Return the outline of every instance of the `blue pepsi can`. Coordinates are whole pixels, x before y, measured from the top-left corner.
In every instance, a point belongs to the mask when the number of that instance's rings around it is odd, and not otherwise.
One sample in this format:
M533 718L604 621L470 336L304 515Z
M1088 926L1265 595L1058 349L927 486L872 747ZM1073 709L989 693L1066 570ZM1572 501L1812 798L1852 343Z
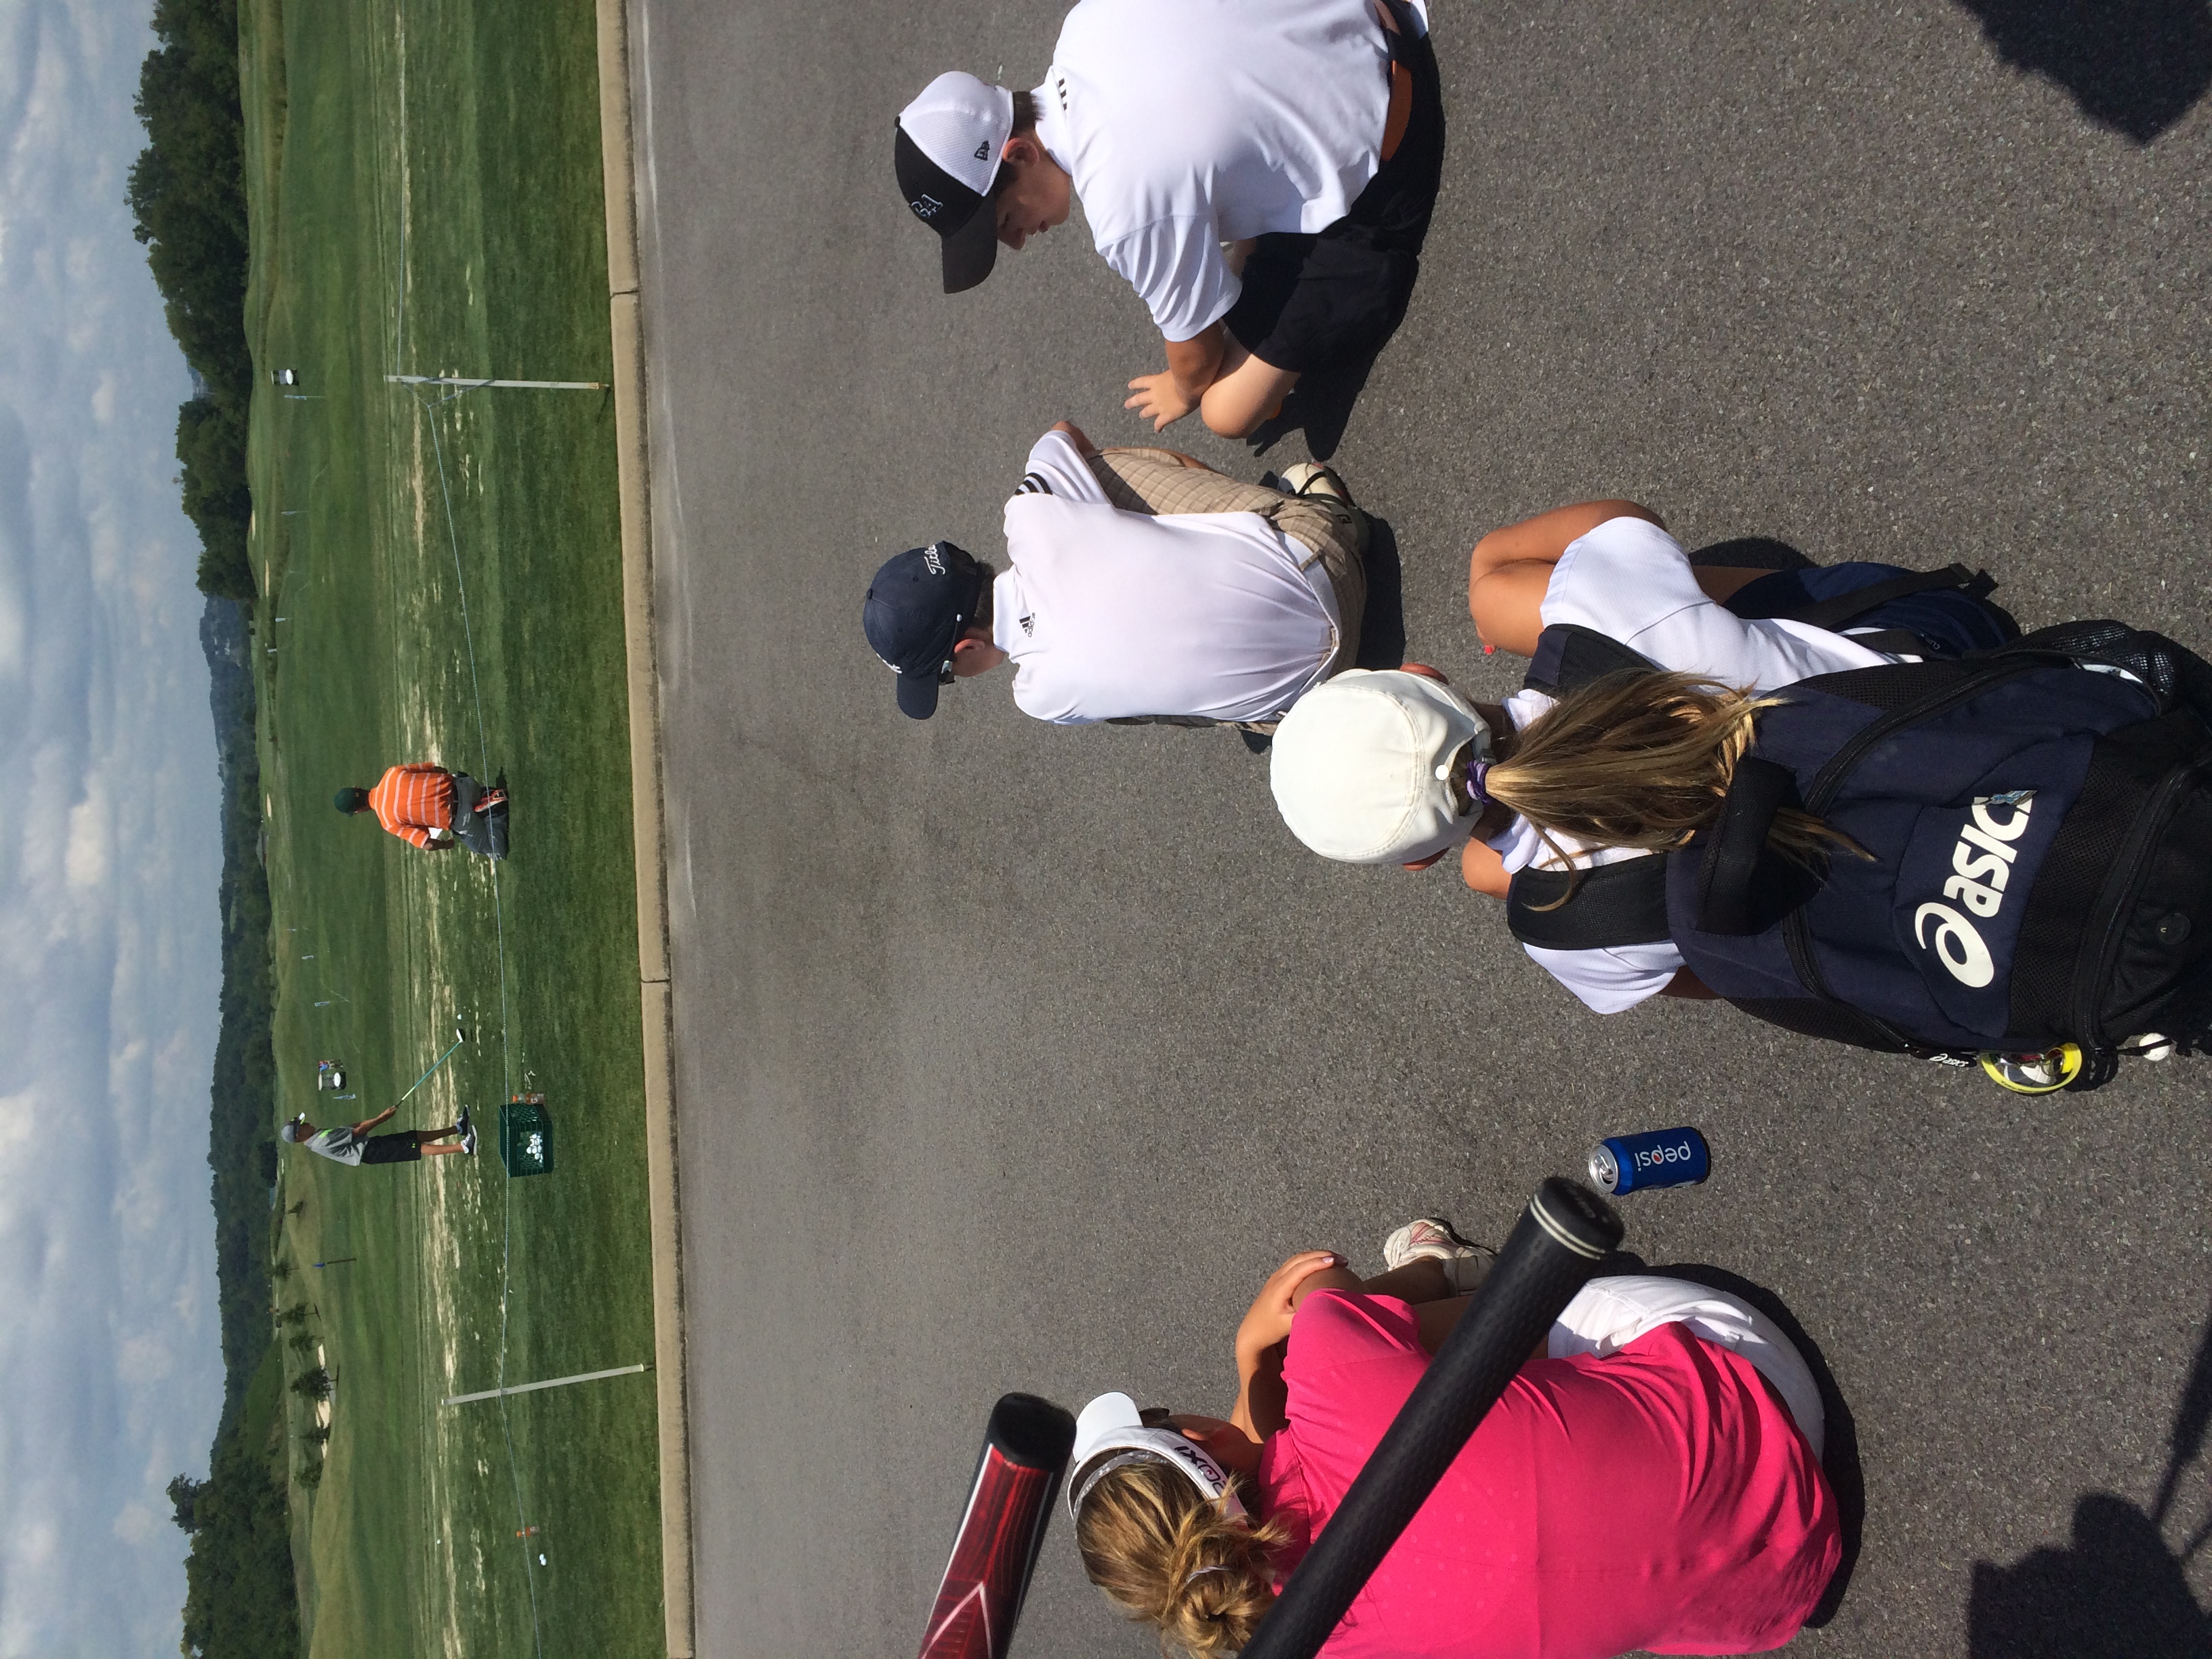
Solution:
M1588 1167L1592 1181L1608 1194L1617 1196L1638 1190L1704 1182L1710 1172L1710 1153L1705 1137L1694 1127L1684 1127L1662 1131L1608 1138L1589 1154Z

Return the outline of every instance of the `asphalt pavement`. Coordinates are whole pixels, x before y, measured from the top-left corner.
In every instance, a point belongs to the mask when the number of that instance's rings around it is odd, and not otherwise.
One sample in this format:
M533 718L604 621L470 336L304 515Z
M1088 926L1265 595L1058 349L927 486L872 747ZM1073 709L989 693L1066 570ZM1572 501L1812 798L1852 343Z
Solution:
M1693 1121L1715 1150L1707 1186L1624 1201L1630 1246L1650 1263L1710 1263L1772 1292L1826 1356L1856 1433L1864 1544L1833 1621L1796 1643L1805 1656L2195 1654L2212 1650L2209 1466L2212 1061L2136 1066L2105 1091L2026 1102L1973 1077L1797 1040L1711 1006L1590 1016L1518 953L1496 908L1451 878L1324 865L1280 827L1259 759L1228 731L1050 728L1018 714L1001 678L960 684L926 726L904 720L858 626L865 581L888 553L940 536L1000 558L1000 510L1038 432L1069 416L1103 444L1149 436L1121 407L1123 381L1160 361L1144 311L1071 221L966 297L937 292L935 242L902 208L889 167L894 112L943 68L1033 85L1047 66L1059 5L690 6L635 0L702 1655L905 1655L915 1648L993 1399L1017 1388L1073 1403L1109 1386L1194 1410L1226 1406L1233 1326L1265 1273L1296 1248L1331 1245L1371 1266L1390 1226L1435 1210L1494 1237L1547 1173L1573 1170L1601 1134ZM1182 424L1170 440L1245 477L1322 447L1396 536L1408 652L1494 696L1516 669L1480 654L1464 611L1466 551L1485 530L1567 500L1623 494L1658 507L1686 542L1778 536L1816 557L1985 565L2025 623L2116 614L2212 648L2212 27L2201 0L2100 8L2033 3L1435 3L1451 132L1446 185L1411 314L1349 413L1255 454ZM1016 1654L1140 1656L1156 1650L1083 1582L1064 1516L1048 1537Z

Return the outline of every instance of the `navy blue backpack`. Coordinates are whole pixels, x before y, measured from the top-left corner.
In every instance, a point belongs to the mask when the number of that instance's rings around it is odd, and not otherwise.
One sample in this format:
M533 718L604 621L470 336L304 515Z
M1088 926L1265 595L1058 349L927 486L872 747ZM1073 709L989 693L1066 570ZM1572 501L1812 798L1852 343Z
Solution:
M1840 672L1793 684L1762 714L1716 824L1672 853L1576 872L1523 870L1511 882L1508 921L1522 943L1568 950L1672 940L1706 987L1753 1016L1807 1035L1934 1059L2081 1045L2104 1069L2119 1042L2152 1031L2201 1041L2212 1018L2212 669L2170 640L2116 623L2081 621L1956 658ZM1584 629L1546 629L1526 684L1554 696L1608 674L1655 666L1626 647ZM1767 830L1783 807L1807 811L1850 837L1871 859L1838 851L1815 872L1767 848Z

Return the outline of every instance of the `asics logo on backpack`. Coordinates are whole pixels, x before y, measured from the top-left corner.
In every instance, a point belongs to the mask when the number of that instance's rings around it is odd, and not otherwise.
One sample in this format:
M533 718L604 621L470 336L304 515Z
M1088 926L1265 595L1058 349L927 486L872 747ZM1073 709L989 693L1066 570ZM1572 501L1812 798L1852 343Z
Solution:
M1978 799L1954 848L1951 875L1943 884L1944 896L1959 901L1972 915L1986 919L1996 915L2002 904L2016 852L2012 844L2026 834L2034 795L2033 790ZM1933 951L1953 977L1971 988L1986 988L1996 975L1991 951L1972 921L1950 904L1929 901L1914 912L1912 931L1916 945ZM1993 814L1992 808L2008 814L2002 819Z

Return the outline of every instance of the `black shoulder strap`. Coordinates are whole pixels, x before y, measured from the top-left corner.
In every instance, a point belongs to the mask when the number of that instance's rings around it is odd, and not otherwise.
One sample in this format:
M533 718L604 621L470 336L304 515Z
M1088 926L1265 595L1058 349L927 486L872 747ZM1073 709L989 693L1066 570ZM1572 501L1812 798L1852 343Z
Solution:
M1515 874L1510 883L1507 904L1509 929L1522 944L1562 950L1591 949L1662 942L1671 937L1667 912L1667 857L1650 854L1573 872L1527 868Z
M1957 590L1973 599L1984 598L1997 584L1985 571L1970 571L1962 564L1954 563L1936 571L1910 572L1786 613L1786 620L1834 631L1892 601L1914 593L1944 589Z
M1778 812L1785 807L1802 809L1792 771L1788 768L1752 755L1739 760L1718 818L1700 838L1696 927L1707 933L1741 936L1761 933L1778 912L1787 912L1810 897L1819 883L1789 879L1808 873L1776 857L1767 842Z
M1523 687L1555 697L1611 674L1626 672L1656 672L1658 664L1598 631L1577 624L1565 623L1544 627L1523 681Z

